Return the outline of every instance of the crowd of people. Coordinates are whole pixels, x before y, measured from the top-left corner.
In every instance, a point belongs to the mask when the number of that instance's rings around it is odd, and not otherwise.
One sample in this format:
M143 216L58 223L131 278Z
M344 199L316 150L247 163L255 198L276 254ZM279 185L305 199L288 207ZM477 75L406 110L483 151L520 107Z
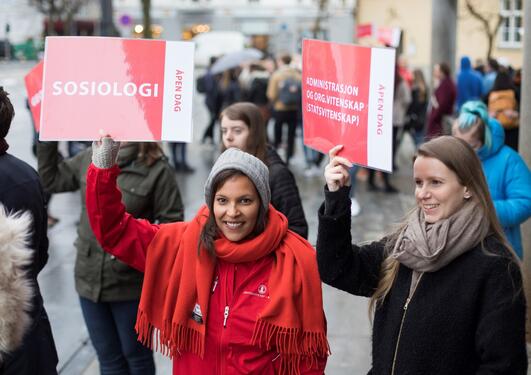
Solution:
M116 143L110 134L65 158L59 153L57 142L36 142L38 172L8 153L6 137L15 113L7 93L0 87L0 255L7 260L0 265L0 374L57 374L57 353L36 278L48 258L47 217L47 194L79 190L82 204L77 230L74 278L83 317L98 358L101 374L155 374L153 350L159 350L173 359L173 374L204 373L323 374L330 354L323 303L321 281L354 295L368 297L372 328L372 374L526 374L525 316L526 308L520 264L523 253L520 225L531 216L531 172L517 150L519 123L519 74L490 60L484 69L464 56L455 82L449 65L443 62L434 65L432 90L421 68L410 72L403 58L396 60L393 111L393 166L403 137L410 135L416 146L413 165L415 206L397 227L377 241L361 244L351 238L351 219L361 211L354 195L356 178L360 168L341 156L342 144L331 148L324 171L324 201L317 213L305 213L292 169L298 128L302 128L301 101L301 71L289 54L214 73L215 59L197 83L210 116L201 142L219 144L220 152L204 184L204 203L190 221L184 221L184 207L174 171L194 172L187 162L185 144L173 144L169 161L159 143ZM377 182L377 172L368 170L368 191L398 192L389 174L382 173L383 188ZM326 155L304 147L308 176L315 174ZM316 249L308 241L307 214L319 217Z

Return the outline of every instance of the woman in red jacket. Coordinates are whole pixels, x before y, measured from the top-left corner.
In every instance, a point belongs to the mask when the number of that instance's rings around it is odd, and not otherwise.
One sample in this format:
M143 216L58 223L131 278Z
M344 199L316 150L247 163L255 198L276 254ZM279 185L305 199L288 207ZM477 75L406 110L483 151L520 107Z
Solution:
M254 156L234 148L226 150L215 163L205 185L205 204L190 222L157 225L133 218L125 212L115 181L120 169L113 163L119 144L105 137L102 142L93 145L93 162L87 173L87 209L92 228L103 248L118 258L145 273L144 282L136 326L139 338L145 345L173 357L173 374L323 374L329 350L322 304L322 293L314 249L303 238L287 229L287 219L271 206L267 166Z

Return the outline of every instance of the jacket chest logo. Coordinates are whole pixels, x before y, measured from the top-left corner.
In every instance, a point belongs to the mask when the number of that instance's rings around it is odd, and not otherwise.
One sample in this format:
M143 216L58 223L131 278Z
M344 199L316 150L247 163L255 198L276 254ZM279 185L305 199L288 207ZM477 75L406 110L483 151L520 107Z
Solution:
M257 288L253 290L247 290L243 292L243 294L263 298L269 299L268 290L267 285L264 283L260 283Z

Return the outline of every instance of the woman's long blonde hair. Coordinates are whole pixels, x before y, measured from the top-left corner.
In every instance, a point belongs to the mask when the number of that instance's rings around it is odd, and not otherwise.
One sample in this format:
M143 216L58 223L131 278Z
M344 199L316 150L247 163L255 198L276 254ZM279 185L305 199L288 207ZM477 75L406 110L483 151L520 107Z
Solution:
M473 198L480 206L489 223L489 231L488 235L492 235L500 241L512 254L518 264L517 257L506 239L502 228L498 220L485 177L483 173L481 163L475 152L465 141L449 136L441 136L421 145L414 156L414 160L418 157L430 157L439 160L456 175L460 184L468 188ZM398 273L400 263L390 255L394 247L399 235L406 226L407 218L415 211L413 210L407 215L405 220L388 236L385 251L386 257L383 262L380 271L380 279L378 285L369 302L369 310L372 315L377 307L382 303L392 287Z

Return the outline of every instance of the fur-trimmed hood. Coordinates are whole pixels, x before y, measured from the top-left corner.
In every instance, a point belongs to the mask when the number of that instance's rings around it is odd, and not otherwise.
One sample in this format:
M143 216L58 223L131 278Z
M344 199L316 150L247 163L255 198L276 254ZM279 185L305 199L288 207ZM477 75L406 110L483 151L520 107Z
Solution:
M31 322L29 313L34 290L32 282L26 271L33 260L33 252L28 245L32 220L29 212L8 213L2 204L0 204L0 365L3 361L4 355L15 350L22 342L23 337Z

